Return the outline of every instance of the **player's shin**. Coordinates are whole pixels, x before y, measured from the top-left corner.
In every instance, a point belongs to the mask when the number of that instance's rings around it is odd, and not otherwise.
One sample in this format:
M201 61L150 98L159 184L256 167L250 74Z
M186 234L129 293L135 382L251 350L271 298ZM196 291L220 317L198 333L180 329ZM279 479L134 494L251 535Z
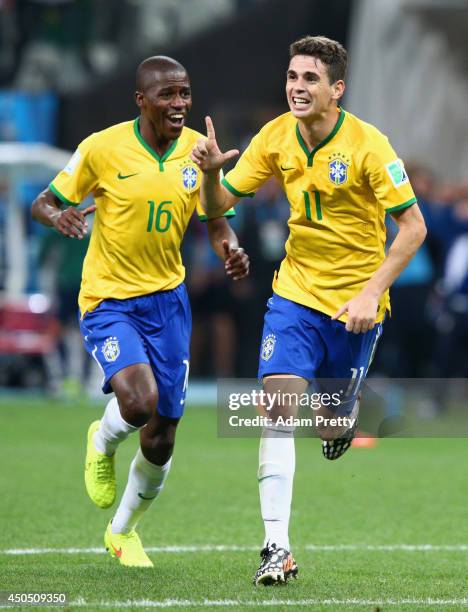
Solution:
M265 528L265 538L264 545L275 543L280 548L290 550L288 533L295 465L294 429L269 427L263 430L259 452L259 469L258 473L261 513Z
M114 454L119 444L125 440L130 434L136 432L139 428L129 424L122 418L117 398L113 397L108 403L103 416L100 422L99 428L94 435L94 445L98 451L109 456Z
M127 486L115 516L112 521L112 533L128 533L135 528L142 515L144 514L158 496L163 487L171 466L172 457L162 466L155 465L147 460L143 455L141 449L138 450L130 468Z

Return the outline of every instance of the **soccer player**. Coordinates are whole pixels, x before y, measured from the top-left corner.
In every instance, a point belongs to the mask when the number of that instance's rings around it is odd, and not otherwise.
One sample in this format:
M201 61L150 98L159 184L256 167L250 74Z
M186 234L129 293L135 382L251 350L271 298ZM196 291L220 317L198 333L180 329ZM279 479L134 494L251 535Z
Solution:
M273 296L269 299L264 324L259 370L266 391L305 393L310 381L328 379L347 382L337 413L357 418L359 389L369 367L389 304L388 289L425 239L425 226L404 167L384 135L338 105L344 91L347 53L340 43L323 37L306 36L290 45L290 60L286 78L286 95L290 111L267 123L253 139L233 170L219 183L219 172L226 159L236 156L235 150L222 155L218 147L211 118L206 118L208 138L199 141L192 152L192 158L203 171L202 204L209 218L221 215L244 197L251 197L264 182L274 176L282 186L290 203L289 236L279 274L273 279ZM288 533L295 459L293 429L278 427L264 428L260 445L258 478L265 537L260 566L254 577L254 584L270 584L297 575L297 566L291 554ZM318 428L324 457L335 460L349 449L356 426ZM385 258L385 213L390 213L400 229ZM295 411L297 406L275 406L272 411L273 423L276 415ZM322 414L333 414L332 409L321 407Z
M119 506L105 533L105 548L125 566L150 567L154 564L146 554L135 530L138 521L159 494L169 473L177 426L183 413L189 370L189 342L191 330L191 313L185 286L180 244L195 208L201 219L206 219L199 204L200 173L188 156L201 134L184 126L192 102L189 78L184 67L170 57L156 56L144 60L137 69L135 99L141 115L136 119L116 125L88 137L79 146L67 165L33 203L32 214L35 219L69 237L82 239L87 230L86 214L96 211L89 249L84 262L82 284L79 297L80 325L86 347L103 371L103 392L116 394L108 403L102 419L91 424L88 432L85 477L87 491L94 503L102 508L110 508L116 497L114 457L118 445L132 433L139 431L140 447L131 465L127 485ZM222 214L206 222L212 248L225 262L227 274L236 280L248 274L248 257L238 246L237 238ZM76 206L92 192L95 204L81 212Z

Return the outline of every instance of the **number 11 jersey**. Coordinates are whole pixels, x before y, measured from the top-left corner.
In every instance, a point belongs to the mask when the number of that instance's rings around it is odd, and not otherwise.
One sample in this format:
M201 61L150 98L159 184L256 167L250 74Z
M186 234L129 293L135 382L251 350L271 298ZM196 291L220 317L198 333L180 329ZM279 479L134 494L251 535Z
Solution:
M331 133L310 152L306 146L297 121L291 113L284 114L266 124L254 138L236 165L222 181L225 187L238 197L251 196L265 181L274 175L282 186L290 203L289 236L286 246L286 255L272 288L282 297L322 312L330 316L360 291L385 258L385 214L413 205L416 201L402 162L397 157L387 138L375 128L339 108L338 120ZM388 290L380 300L377 322L382 321L389 306ZM346 321L346 313L340 320Z

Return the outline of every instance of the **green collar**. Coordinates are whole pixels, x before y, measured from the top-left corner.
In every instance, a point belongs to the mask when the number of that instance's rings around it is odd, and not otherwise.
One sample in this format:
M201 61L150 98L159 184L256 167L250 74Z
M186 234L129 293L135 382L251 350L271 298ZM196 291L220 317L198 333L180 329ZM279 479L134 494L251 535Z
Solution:
M141 135L139 127L139 117L137 117L134 122L134 132L138 140L143 147L158 161L159 165L159 170L163 173L164 169L163 163L166 161L176 148L179 139L175 139L169 149L165 152L163 156L159 156L146 142Z
M340 114L338 120L335 125L333 129L327 137L322 141L310 152L301 134L299 127L299 123L296 124L296 135L300 145L307 157L307 166L310 167L313 165L313 159L317 151L323 147L331 141L338 131L343 123L346 114L344 110L340 107Z

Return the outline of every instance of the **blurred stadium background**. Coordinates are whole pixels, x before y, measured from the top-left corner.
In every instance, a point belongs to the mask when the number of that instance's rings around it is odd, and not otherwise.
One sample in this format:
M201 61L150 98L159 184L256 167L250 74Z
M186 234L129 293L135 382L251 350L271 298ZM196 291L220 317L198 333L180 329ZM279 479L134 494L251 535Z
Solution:
M0 326L0 387L43 390L56 395L78 392L81 385L91 396L100 394L93 367L82 353L75 320L75 302L85 244L67 241L31 221L29 211L32 198L49 182L80 141L90 133L137 115L133 99L135 66L146 56L162 53L174 56L186 66L192 79L194 105L189 125L203 131L203 116L209 112L215 119L220 140L226 146L244 146L262 123L285 110L284 77L289 42L306 33L324 33L348 46L351 61L343 106L384 131L406 163L429 229L428 240L392 289L394 315L388 323L373 373L404 377L466 376L468 365L468 142L466 126L468 1L462 0L393 0L384 4L366 0L296 0L293 10L286 0L1 0L0 5L1 50L0 71ZM194 318L191 372L193 380L255 375L264 304L270 293L272 273L282 259L287 230L288 205L277 185L271 182L257 196L254 204L240 205L234 226L252 260L251 279L234 286L224 280L222 268L208 247L204 227L194 220L183 245ZM396 229L389 221L389 240Z
M237 284L226 283L222 267L209 249L204 226L193 219L183 247L194 320L189 394L187 416L181 425L174 469L160 504L141 525L145 544L158 547L156 578L124 573L109 560L95 559L107 519L86 498L81 476L86 426L103 412L104 400L99 388L100 376L83 352L76 322L76 300L86 243L64 239L30 220L31 201L65 164L78 142L90 133L137 115L133 99L135 66L144 58L157 53L173 56L186 66L192 79L194 103L189 125L202 131L206 113L213 116L222 146L244 146L263 123L285 110L284 81L289 42L305 34L323 34L345 43L351 59L343 107L386 132L406 164L428 227L428 240L392 289L393 315L387 325L372 374L388 377L468 377L468 143L466 101L468 97L468 0L461 0L67 0L0 0L0 459L1 520L0 589L67 590L77 604L100 610L97 603L136 598L156 599L167 608L176 596L195 601L228 599L231 607L271 606L370 609L445 608L467 609L466 577L466 440L382 440L370 451L353 450L342 462L323 462L316 442L300 438L292 530L295 553L304 572L281 605L282 590L254 592L249 583L257 562L261 531L255 479L257 440L216 438L214 403L217 377L255 377L265 301L270 296L272 275L283 256L289 206L275 183L268 183L251 203L240 205L233 224L252 260L250 279ZM135 439L119 451L118 475L121 492ZM441 410L444 399L435 393L427 410L428 416ZM396 230L389 220L389 241ZM459 435L468 433L463 420Z

